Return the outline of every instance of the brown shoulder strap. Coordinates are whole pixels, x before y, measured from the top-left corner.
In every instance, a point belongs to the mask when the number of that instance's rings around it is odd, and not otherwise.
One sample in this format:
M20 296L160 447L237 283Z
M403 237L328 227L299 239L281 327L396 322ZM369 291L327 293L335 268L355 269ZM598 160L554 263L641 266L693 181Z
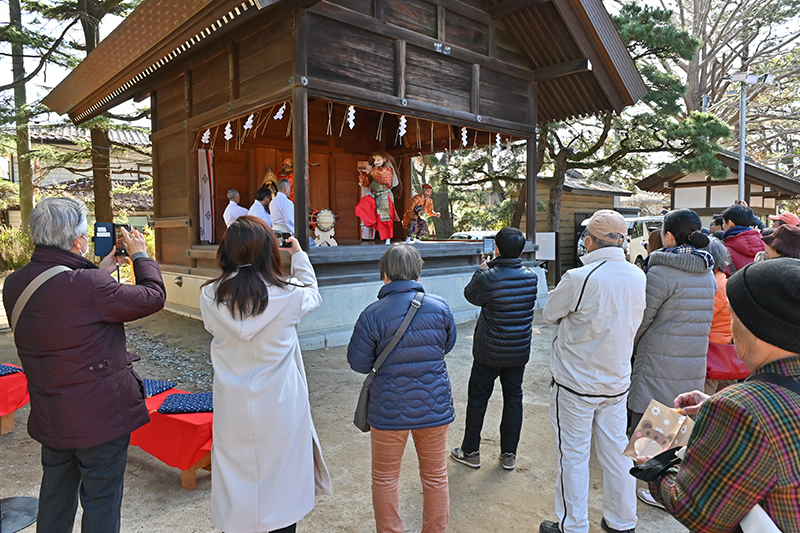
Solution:
M57 265L41 273L29 283L20 296L15 304L10 320L10 326L13 331L18 321L22 311L30 298L37 289L52 277L62 272L73 270L68 267L61 265Z

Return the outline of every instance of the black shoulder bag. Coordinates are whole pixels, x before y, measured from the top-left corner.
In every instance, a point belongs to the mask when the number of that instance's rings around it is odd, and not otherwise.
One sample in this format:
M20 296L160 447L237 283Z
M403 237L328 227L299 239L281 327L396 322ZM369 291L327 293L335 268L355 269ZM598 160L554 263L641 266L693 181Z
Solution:
M371 384L380 367L399 342L403 336L420 306L424 297L424 293L418 292L415 296L403 321L389 343L384 349L376 360L371 370L365 379L358 400L353 422L355 426L363 432L367 432L371 429L367 422L367 415L369 400L369 392Z

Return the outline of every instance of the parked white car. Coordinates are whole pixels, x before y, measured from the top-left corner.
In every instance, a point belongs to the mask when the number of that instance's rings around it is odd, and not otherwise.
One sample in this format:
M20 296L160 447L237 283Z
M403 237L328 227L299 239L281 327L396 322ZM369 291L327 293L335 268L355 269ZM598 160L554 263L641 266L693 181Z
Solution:
M648 256L647 247L649 236L651 231L660 231L663 224L663 216L647 216L649 217L626 218L626 222L628 226L628 246L626 252L629 262L641 268L645 258Z
M477 230L475 231L457 232L452 234L449 239L452 240L482 240L485 238L492 238L496 235L496 231L483 231Z
M648 254L647 249L648 239L651 231L655 230L660 231L663 221L663 216L648 216L646 217L636 217L626 218L626 222L628 227L628 237L623 247L627 258L629 262L641 268L645 259ZM578 256L580 257L586 253L582 236L577 243Z

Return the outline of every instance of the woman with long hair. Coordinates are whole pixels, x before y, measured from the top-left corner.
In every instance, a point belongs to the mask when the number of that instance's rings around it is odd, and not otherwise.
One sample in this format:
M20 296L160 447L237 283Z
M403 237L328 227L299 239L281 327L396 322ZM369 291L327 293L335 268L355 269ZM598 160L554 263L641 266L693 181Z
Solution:
M218 249L217 258L222 274L203 286L200 304L205 327L212 335L211 356L214 372L214 415L212 465L214 476L211 499L212 519L216 526L227 533L294 532L297 522L314 508L315 494L331 494L330 481L311 416L307 383L296 328L301 318L319 306L321 301L314 272L308 257L295 238L288 239L292 273L288 279L281 274L281 258L275 234L260 218L242 215L229 227Z
M717 286L712 270L715 263L710 253L700 249L708 246L709 238L701 232L702 223L697 213L688 209L676 209L665 215L661 232L663 248L650 254L643 265L647 274L646 305L643 320L635 338L634 348L635 358L632 372L629 405L631 412L631 428L635 428L650 401L653 399L670 406L676 396L686 391L703 390L706 374L705 358L707 351Z

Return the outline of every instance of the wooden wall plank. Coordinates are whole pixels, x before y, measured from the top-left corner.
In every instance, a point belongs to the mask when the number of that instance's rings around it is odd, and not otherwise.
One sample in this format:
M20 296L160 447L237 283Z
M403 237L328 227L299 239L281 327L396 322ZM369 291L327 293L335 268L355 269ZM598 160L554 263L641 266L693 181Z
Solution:
M447 42L460 47L489 56L489 26L485 24L451 11L447 11Z
M373 0L338 0L337 3L343 7L369 16L373 16Z
M219 53L197 67L192 72L193 115L199 114L225 104L230 101L230 71L228 53Z
M472 69L472 65L435 52L408 45L407 50L406 83L406 93L408 98L412 98L432 104L463 111L470 112Z
M308 74L310 78L341 83L357 87L368 88L392 96L395 91L394 71L395 45L393 40L375 35L365 30L318 16L309 14L308 49Z
M384 21L432 38L437 38L437 7L431 3L421 0L387 0L384 7L383 16Z
M528 82L499 72L487 69L481 69L480 86L480 104L481 114L508 120L524 121L530 123L529 98Z

